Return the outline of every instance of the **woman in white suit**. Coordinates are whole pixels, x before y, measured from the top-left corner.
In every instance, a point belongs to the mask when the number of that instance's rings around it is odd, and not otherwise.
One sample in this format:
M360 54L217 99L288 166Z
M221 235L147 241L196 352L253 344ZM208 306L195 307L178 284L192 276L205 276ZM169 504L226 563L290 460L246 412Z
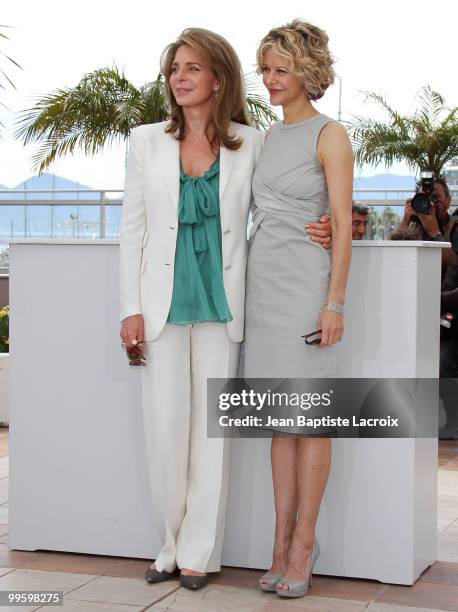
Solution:
M263 142L263 134L249 126L239 61L231 45L221 36L200 28L189 28L164 50L161 63L171 110L169 121L135 127L131 134L120 234L120 261L121 337L125 346L142 345L147 364L142 368L143 412L148 465L163 545L154 563L147 568L145 578L152 583L172 578L179 567L181 585L195 590L208 582L208 572L220 571L228 487L230 439L206 438L206 377L228 378L236 376L244 325L245 276L247 255L246 229L251 197L251 179Z

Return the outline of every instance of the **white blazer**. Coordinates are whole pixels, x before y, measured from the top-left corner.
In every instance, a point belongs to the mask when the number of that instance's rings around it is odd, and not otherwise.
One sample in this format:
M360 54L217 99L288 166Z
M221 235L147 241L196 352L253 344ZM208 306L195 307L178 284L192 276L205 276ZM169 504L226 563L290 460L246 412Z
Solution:
M166 122L137 126L131 132L120 228L120 320L134 314L142 314L144 321L144 341L153 340L159 336L167 320L172 298L175 254L178 225L178 209L180 174L179 157L179 142L164 131ZM232 122L229 128L243 138L243 143L239 149L234 151L220 147L220 173L219 188L222 237L222 256L224 288L233 319L227 323L228 333L232 340L238 342L243 340L244 328L245 279L247 256L247 223L251 202L251 186L252 176L262 148L264 136L261 132L251 127Z

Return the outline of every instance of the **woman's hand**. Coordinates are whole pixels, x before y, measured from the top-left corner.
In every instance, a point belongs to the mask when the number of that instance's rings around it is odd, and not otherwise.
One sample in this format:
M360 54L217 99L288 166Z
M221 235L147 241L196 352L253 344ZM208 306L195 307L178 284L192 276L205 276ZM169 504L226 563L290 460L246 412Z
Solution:
M324 248L328 249L332 247L332 234L330 218L327 214L323 214L320 218L319 222L315 223L307 223L305 226L306 231L311 235L313 241L320 243Z
M331 346L342 339L344 329L343 322L343 315L329 310L324 306L320 312L319 323L319 327L322 331L321 336L321 342L316 346L318 347Z
M132 346L132 341L136 339L137 343L143 342L144 330L144 325L143 316L140 314L136 314L127 317L123 319L120 332L120 336L124 344L128 347Z

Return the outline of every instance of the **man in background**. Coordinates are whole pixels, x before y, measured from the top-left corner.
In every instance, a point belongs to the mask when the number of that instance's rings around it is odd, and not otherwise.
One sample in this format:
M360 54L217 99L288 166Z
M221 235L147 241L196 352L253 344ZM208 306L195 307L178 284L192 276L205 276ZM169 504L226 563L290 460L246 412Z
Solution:
M369 208L364 204L354 200L352 200L352 240L361 240L364 238L368 221Z

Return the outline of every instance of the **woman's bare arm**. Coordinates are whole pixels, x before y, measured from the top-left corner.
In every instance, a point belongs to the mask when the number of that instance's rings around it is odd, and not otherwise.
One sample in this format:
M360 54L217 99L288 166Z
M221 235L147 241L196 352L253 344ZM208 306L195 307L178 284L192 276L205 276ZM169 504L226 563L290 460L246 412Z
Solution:
M329 290L327 298L340 304L344 304L346 287L351 259L352 237L352 204L353 182L353 168L354 164L351 143L346 130L340 123L332 122L324 127L319 138L317 150L317 156L324 169L328 190L332 232L332 266ZM341 339L343 331L342 316L336 313L323 310L327 332L322 334L322 342L331 344Z

